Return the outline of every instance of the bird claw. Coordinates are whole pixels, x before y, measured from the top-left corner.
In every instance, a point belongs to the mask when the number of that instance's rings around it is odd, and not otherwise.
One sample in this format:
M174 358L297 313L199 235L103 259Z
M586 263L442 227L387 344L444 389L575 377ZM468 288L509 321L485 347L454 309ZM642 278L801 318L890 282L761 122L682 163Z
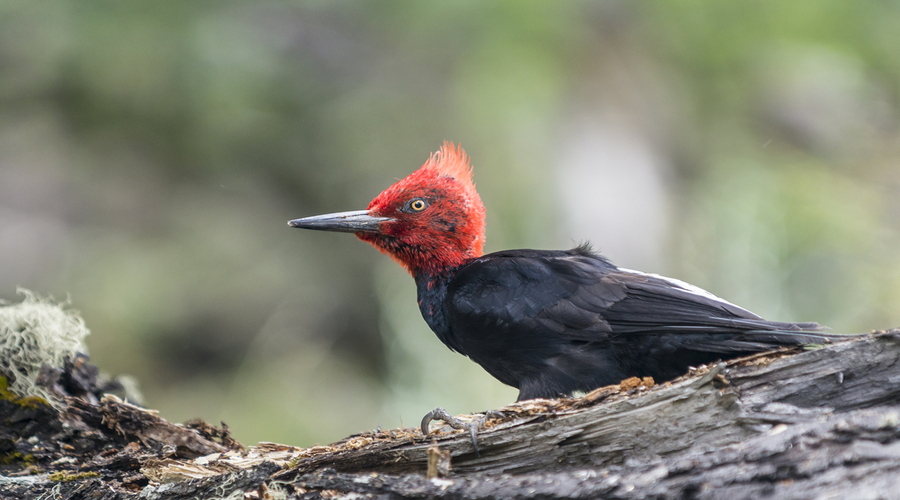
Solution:
M429 436L429 423L435 420L440 420L444 422L452 428L458 430L468 430L476 456L480 458L480 452L477 442L477 431L484 427L489 414L478 415L474 421L470 422L466 422L451 415L447 411L441 407L437 407L425 415L421 422L421 430L423 435ZM493 411L488 413L493 415Z
M421 424L422 433L427 436L429 433L429 423L436 420L441 420L447 424L452 428L458 430L467 429L471 424L463 421L449 414L446 410L441 407L438 407L427 413L423 418Z

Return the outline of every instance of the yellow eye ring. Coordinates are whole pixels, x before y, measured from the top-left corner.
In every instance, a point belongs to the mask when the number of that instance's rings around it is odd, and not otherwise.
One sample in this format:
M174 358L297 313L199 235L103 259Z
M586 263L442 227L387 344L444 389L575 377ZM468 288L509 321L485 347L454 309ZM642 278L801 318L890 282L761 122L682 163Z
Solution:
M427 206L427 204L424 200L420 199L414 199L410 204L410 208L415 211L420 211L424 210Z

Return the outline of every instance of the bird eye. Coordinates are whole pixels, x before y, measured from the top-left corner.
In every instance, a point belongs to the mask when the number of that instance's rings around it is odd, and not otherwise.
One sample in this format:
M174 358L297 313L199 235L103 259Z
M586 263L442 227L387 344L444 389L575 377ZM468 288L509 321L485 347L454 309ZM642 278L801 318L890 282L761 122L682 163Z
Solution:
M417 198L410 201L408 207L413 211L418 212L423 210L429 205L426 201L420 198Z

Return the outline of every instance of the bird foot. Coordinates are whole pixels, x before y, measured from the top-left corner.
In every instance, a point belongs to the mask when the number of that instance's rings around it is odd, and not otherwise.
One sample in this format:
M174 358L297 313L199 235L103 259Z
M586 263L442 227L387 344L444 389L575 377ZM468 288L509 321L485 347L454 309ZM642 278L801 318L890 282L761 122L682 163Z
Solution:
M432 421L439 420L444 422L452 428L458 430L468 430L469 432L476 456L480 457L480 452L477 442L477 431L482 429L485 425L488 419L500 415L495 412L491 411L481 414L473 415L474 419L468 422L453 416L448 413L445 409L438 407L426 414L421 421L421 430L423 435L428 436L430 432L429 425Z

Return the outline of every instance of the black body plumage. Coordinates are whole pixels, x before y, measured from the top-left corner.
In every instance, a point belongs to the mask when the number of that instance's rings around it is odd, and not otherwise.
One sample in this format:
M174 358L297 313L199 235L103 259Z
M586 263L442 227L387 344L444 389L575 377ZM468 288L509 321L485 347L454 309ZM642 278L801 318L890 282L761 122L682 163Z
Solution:
M843 336L824 333L817 323L773 323L700 289L676 280L618 268L585 245L568 251L510 250L485 255L437 275L416 275L419 305L426 322L446 346L471 358L501 382L520 389L518 400L557 397L615 383L632 376L650 376L659 382L685 374L688 367L782 347L829 342Z

